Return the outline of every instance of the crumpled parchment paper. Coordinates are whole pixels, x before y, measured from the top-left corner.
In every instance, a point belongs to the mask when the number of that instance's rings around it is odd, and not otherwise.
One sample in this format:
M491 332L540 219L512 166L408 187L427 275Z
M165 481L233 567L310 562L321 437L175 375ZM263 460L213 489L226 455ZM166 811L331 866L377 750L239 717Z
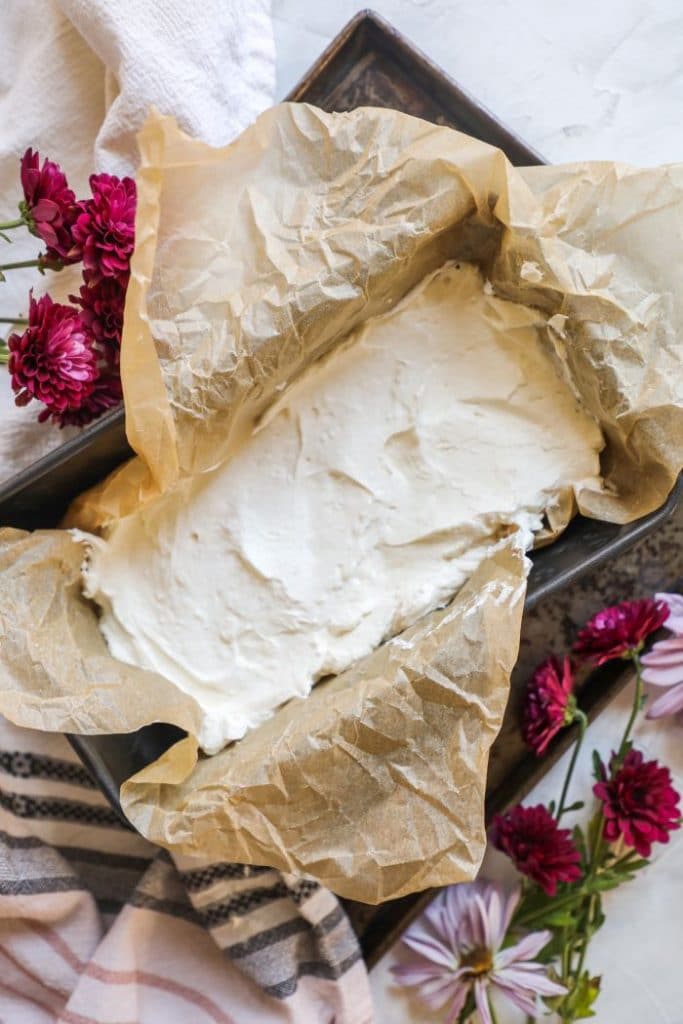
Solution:
M367 108L332 116L305 105L284 105L269 111L229 147L213 149L182 134L172 120L153 114L141 134L137 242L127 300L122 357L127 433L138 456L73 505L66 523L96 531L194 473L209 470L226 458L280 389L356 325L399 299L424 275L450 258L477 261L499 295L540 309L548 322L542 333L568 383L603 429L602 488L574 487L547 510L546 542L558 534L575 511L621 523L645 514L662 504L683 466L683 300L678 286L683 255L683 165L641 171L608 163L514 170L501 152L459 133L392 111ZM86 733L129 731L153 721L173 722L190 734L122 787L125 813L144 836L176 850L310 874L341 895L370 902L473 877L485 847L483 808L488 751L500 727L518 646L527 564L514 536L502 539L448 607L433 613L341 674L318 685L307 699L292 701L240 741L211 758L197 756L198 706L162 677L113 660L98 630L96 612L80 594L81 546L64 530L29 534L9 529L0 533L0 710L19 725Z

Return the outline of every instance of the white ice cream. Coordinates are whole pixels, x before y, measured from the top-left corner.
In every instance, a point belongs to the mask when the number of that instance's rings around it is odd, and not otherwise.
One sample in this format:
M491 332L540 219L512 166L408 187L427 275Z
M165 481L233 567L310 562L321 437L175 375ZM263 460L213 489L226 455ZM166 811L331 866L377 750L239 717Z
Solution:
M423 281L398 307L366 324L287 390L234 457L210 473L193 479L112 527L105 541L94 541L85 574L86 591L102 608L101 627L112 654L120 660L157 671L194 696L206 712L200 743L208 753L243 735L289 697L306 695L319 677L339 671L426 612L449 600L498 536L513 524L528 530L540 527L542 513L561 489L597 476L601 434L560 378L537 336L538 313L488 295L473 265L448 265Z

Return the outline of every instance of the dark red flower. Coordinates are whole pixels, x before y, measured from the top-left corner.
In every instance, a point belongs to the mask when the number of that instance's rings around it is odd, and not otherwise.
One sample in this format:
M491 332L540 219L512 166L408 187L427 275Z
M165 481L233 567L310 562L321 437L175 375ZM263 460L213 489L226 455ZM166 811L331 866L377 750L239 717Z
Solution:
M522 715L522 736L529 747L539 756L543 754L552 738L565 726L572 722L577 704L572 694L574 681L570 660L566 657L561 661L552 655L537 667L527 685Z
M41 167L39 153L29 148L22 158L20 176L25 199L20 208L31 232L41 238L47 246L45 264L58 263L64 264L78 262L81 257L80 247L74 240L72 231L81 207L76 201L74 192L68 187L67 180L60 167L46 158Z
M136 188L134 180L127 177L122 179L108 174L91 175L90 182L92 198L84 202L73 229L74 238L82 246L84 266L90 275L91 284L97 283L103 278L116 278L125 289L129 275L129 264L134 245L134 227L136 203Z
M71 301L80 306L82 319L92 333L109 366L118 366L119 360L125 298L125 289L116 278L104 278L93 284L89 283L87 274L86 283L82 285L78 296L70 296Z
M49 410L44 411L39 418L46 419L49 417L61 427L68 426L84 426L93 421L106 411L119 405L122 400L122 391L121 380L117 373L109 373L105 371L94 383L92 390L79 407L74 409L67 409L60 413L50 414Z
M575 882L581 877L580 862L580 853L573 843L570 830L561 828L545 806L540 804L532 807L516 806L506 813L494 816L489 835L494 846L509 856L520 873L532 879L550 896L555 895L559 882Z
M669 609L664 601L649 599L623 602L615 606L607 607L596 614L579 633L573 648L574 653L583 660L598 666L609 660L627 656L640 650L648 637L662 626L670 614Z
M8 340L9 358L8 367L17 405L27 405L33 398L48 406L48 411L42 418L51 413L63 413L68 409L78 409L90 393L98 373L91 335L74 308L56 303L47 295L36 300L30 295L28 326L22 335L12 334Z
M609 779L605 766L601 765L601 779L593 788L594 794L603 804L603 812L605 820L604 835L609 842L615 842L621 836L628 847L634 848L641 857L649 858L653 842L667 843L670 832L680 828L679 795L672 785L671 775L668 768L659 765L656 760L644 761L642 753L632 749L626 755L621 765Z

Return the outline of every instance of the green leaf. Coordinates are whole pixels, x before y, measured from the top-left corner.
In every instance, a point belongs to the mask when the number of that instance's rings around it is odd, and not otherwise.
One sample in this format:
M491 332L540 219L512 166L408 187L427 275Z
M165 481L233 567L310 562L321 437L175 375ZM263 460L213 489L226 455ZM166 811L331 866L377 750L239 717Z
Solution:
M603 768L602 761L599 754L597 750L593 750L592 755L593 773L594 777L597 781L601 781L602 777L602 770Z
M572 804L564 808L564 813L576 811L581 809L585 806L585 802L581 800L577 800Z
M585 863L587 856L587 845L583 830L580 826L576 825L572 831L572 837L575 845L581 854L582 862Z
M597 932L604 924L606 920L606 916L605 915L600 908L596 912L593 919L592 927L592 931Z
M613 865L612 870L624 875L633 876L634 872L638 871L650 864L649 859L635 857Z
M587 842L588 848L591 854L595 850L596 846L597 837L602 825L603 820L601 807L598 807L588 823L587 832ZM605 848L604 843L599 846L603 856Z
M561 928L572 927L576 922L575 916L571 910L561 910L554 913L550 913L544 920L544 924L553 928Z
M545 964L553 964L560 958L567 942L567 931L564 929L559 929L552 934L552 937L545 947L536 955L534 959Z
M595 878L591 883L591 887L592 891L597 892L606 891L617 888L625 880L620 876L616 876L605 873Z
M586 970L577 981L569 993L562 1001L559 1011L564 1020L578 1021L596 1016L593 1006L600 992L601 977L592 977Z

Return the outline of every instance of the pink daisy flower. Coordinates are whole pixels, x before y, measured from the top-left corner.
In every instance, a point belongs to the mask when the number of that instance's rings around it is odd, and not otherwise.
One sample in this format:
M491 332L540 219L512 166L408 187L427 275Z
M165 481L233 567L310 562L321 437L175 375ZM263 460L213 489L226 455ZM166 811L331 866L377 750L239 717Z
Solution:
M392 970L399 984L415 987L424 1003L434 1010L449 1005L444 1024L455 1024L471 992L482 1024L492 1024L490 996L495 990L532 1018L538 1017L544 1010L539 997L564 995L567 989L548 978L545 966L532 960L551 939L549 930L528 934L513 945L502 948L509 925L520 898L519 888L506 895L498 884L481 881L450 886L438 895L419 920L408 929L402 940L417 956L413 962L394 966Z
M676 714L683 717L683 596L678 594L659 593L655 597L669 607L669 616L666 621L666 626L673 635L653 645L652 650L641 659L645 668L642 680L651 685L665 688L665 692L653 702L647 713L647 718L653 719Z

